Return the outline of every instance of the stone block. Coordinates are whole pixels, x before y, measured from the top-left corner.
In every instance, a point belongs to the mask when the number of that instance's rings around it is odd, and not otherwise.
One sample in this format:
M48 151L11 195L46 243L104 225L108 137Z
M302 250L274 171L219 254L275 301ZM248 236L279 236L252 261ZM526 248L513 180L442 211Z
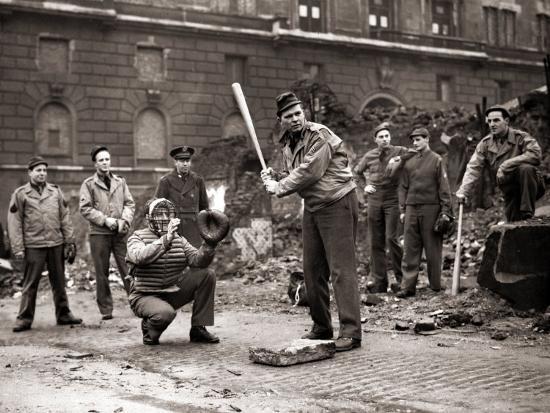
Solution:
M534 309L542 312L550 303L550 261L547 254L550 249L550 218L528 220L491 227L486 243L486 247L477 280L480 285L493 291L509 301L513 307L522 310Z
M292 342L289 346L271 347L249 347L249 359L256 363L274 366L287 366L325 359L333 357L335 353L335 343L331 340L314 340L300 339Z

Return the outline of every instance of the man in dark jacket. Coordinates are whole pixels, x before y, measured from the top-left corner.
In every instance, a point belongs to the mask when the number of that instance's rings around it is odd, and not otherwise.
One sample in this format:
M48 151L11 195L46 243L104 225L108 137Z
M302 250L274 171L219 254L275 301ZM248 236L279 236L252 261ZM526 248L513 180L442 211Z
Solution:
M407 159L413 154L405 147L391 145L391 137L388 123L384 122L373 130L373 136L377 147L366 153L353 171L358 175L364 174L366 182L365 191L367 202L367 221L373 283L368 289L373 293L383 293L387 292L388 282L386 256L386 247L388 248L393 270L397 284L391 286L393 291L398 290L402 277L401 263L403 252L398 238L400 234L399 207L397 191L399 179L399 174L395 171L393 175L389 166L396 157Z
M507 109L501 106L494 106L487 109L485 113L486 119L490 129L490 134L482 139L479 143L467 166L461 185L456 194L460 202L470 195L475 182L481 175L484 166L488 166L491 173L498 186L504 194L506 221L514 221L531 218L534 213L536 200L543 196L545 191L543 179L537 167L541 162L542 154L540 146L535 139L525 132L509 127L510 114Z
M337 351L347 351L361 346L360 302L356 269L355 246L358 212L356 186L342 140L324 125L306 121L301 103L291 91L277 96L277 115L282 129L283 159L284 165L282 173L277 173L270 168L263 170L261 174L267 191L281 198L296 192L304 199L303 232L303 257L304 275L313 328L304 338L311 339L330 339L334 336L330 312L330 300L329 281L332 282L340 323L339 336L335 343Z
M13 331L20 332L30 329L34 318L37 292L44 265L47 264L49 280L53 291L57 324L79 324L83 321L71 313L65 288L64 256L71 250L76 255L75 241L69 211L60 188L56 185L46 182L48 164L42 157L36 156L31 158L28 164L29 183L16 189L11 197L8 215L8 228L12 252L17 260L24 260L23 287L20 308Z
M178 233L187 239L191 244L197 248L201 245L202 241L197 226L197 215L201 210L208 209L209 205L207 195L203 178L191 170L192 160L194 149L188 146L181 146L173 148L170 152L170 156L174 159L175 169L171 172L161 178L156 190L155 197L168 199L175 205L177 217L181 220L178 229Z
M147 345L159 345L159 337L175 318L177 310L187 303L193 301L190 338L194 342L216 343L220 340L214 335L206 330L205 326L214 325L214 296L216 281L215 274L205 272L200 275L182 271L188 267L207 267L215 255L215 244L204 242L198 250L176 232L180 221L176 216L174 204L163 197L146 202L145 211L148 227L134 232L128 240L127 260L132 268L130 273L133 279L129 299L130 305L135 314L142 319L143 343Z
M96 275L96 300L103 320L109 320L113 318L113 301L109 283L109 264L111 252L114 256L126 291L129 294L129 283L127 279L128 272L125 260L126 250L126 241L135 210L135 204L125 179L111 172L111 158L108 148L104 146L94 146L91 151L91 157L97 172L83 181L80 191L80 214L89 221L90 233L90 248Z
M399 199L401 214L400 218L404 223L404 250L402 267L403 275L401 290L396 295L401 298L415 295L421 257L424 248L427 262L427 270L430 288L438 292L441 288L441 268L443 235L434 231L436 221L440 213L452 217L452 210L449 185L447 175L440 156L429 149L429 132L424 128L414 129L409 137L412 141L413 148L418 152L405 163L400 179L399 194Z

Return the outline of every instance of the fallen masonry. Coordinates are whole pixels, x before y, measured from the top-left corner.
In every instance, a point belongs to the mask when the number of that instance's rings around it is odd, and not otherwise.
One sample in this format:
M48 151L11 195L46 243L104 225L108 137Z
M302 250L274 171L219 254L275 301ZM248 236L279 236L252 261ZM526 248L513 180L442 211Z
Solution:
M315 340L299 339L290 343L290 346L268 347L249 347L249 359L256 363L277 366L287 366L314 361L330 358L334 356L335 352L335 345L333 340Z

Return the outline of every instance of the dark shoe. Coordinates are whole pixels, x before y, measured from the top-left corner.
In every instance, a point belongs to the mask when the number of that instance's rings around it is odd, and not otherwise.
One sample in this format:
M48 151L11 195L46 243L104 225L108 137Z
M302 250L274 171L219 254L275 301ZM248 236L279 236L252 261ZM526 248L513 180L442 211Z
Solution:
M387 286L379 285L374 285L374 284L372 285L367 287L367 292L372 294L383 293L387 293Z
M150 338L147 336L143 336L143 344L146 345L158 345L160 344L158 339L154 340Z
M203 326L193 326L190 330L190 342L213 343L217 343L220 341L218 337L207 331L207 329Z
M57 324L60 325L77 325L82 323L82 319L76 317L71 313L65 314L67 315L62 316L57 320Z
M113 319L113 315L111 314L105 314L102 316L102 320L109 320Z
M402 290L396 293L396 295L397 298L404 298L411 297L415 296L415 292L410 291L406 290Z
M520 215L520 220L528 220L534 217L532 212L521 212Z
M333 337L333 332L331 331L319 332L311 331L303 336L302 335L302 339L317 340L331 340Z
M159 341L157 337L157 339L152 339L149 334L148 325L148 324L145 319L142 319L141 326L143 338L143 344L146 345L159 345Z
M391 283L390 288L393 293L395 293L399 292L401 288L400 283L396 282L397 283Z
M19 320L17 320L15 325L12 330L14 332L20 332L24 331L29 330L31 329L31 325L30 323Z
M361 347L361 340L359 339L347 337L339 337L335 342L335 348L337 352L349 351L355 348Z

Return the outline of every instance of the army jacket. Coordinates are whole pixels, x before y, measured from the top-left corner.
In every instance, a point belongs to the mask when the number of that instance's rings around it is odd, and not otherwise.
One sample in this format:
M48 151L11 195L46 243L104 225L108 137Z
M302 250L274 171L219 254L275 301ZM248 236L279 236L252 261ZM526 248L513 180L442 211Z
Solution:
M278 174L279 186L276 195L281 197L297 192L304 200L304 206L308 211L313 212L331 204L337 201L356 188L346 152L343 147L343 141L327 127L321 124L311 122L307 122L300 137L293 151L290 147L291 137L287 131L282 134L280 141L283 145L282 153L284 166L282 173Z
M28 183L15 190L11 198L8 216L8 228L11 247L14 254L24 252L25 248L37 248L52 247L74 242L73 227L71 223L70 213L61 190L57 185L46 183L41 195Z
M135 203L124 178L113 174L110 175L111 179L110 190L106 185L99 177L97 173L83 181L80 190L80 213L90 224L90 234L113 234L112 230L105 226L105 221L107 217L125 221L131 226L135 211Z
M504 174L512 173L516 167L522 164L529 164L535 166L541 165L542 151L537 141L526 132L511 128L508 128L508 133L500 146L491 134L483 138L478 144L475 151L467 165L461 186L456 194L469 195L473 185L480 176L485 165L489 167L492 174L496 175L499 167Z

